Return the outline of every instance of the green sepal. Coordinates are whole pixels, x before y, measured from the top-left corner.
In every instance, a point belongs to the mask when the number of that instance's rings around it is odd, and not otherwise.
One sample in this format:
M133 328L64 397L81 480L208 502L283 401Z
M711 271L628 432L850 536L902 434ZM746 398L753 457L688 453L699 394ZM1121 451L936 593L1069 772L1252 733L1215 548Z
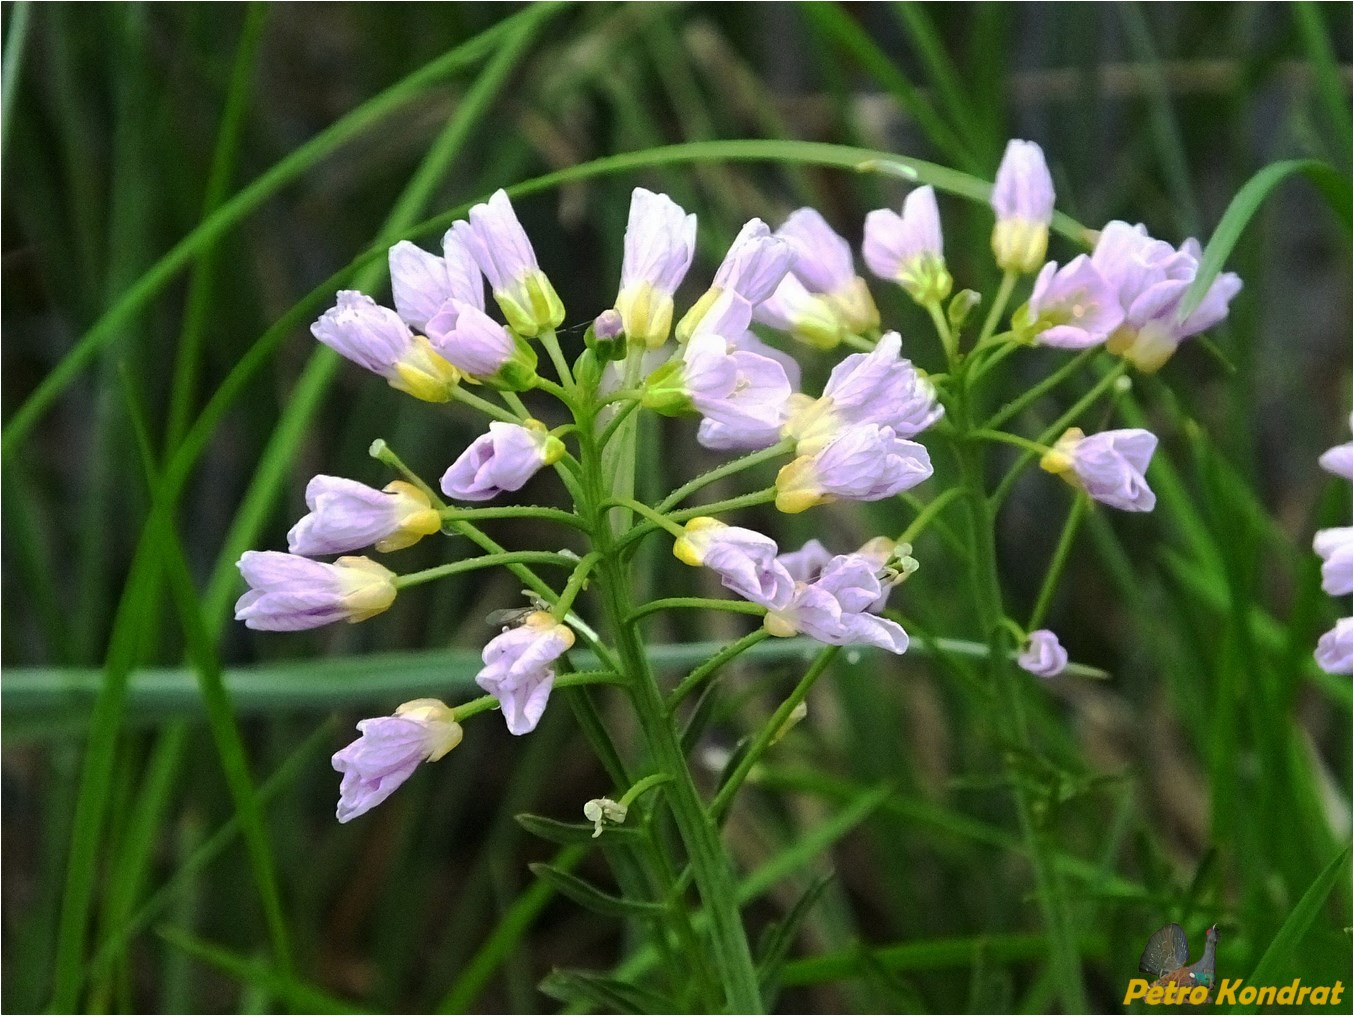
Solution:
M536 351L522 335L513 331L514 352L511 358L492 376L482 379L485 385L496 390L518 392L527 391L535 387L538 378L537 369L539 361Z
M674 358L661 366L651 374L645 382L642 403L644 407L667 416L678 416L694 412L694 407L685 385L684 362L679 358Z
M971 289L963 289L956 293L950 301L947 309L946 316L952 333L957 336L961 332L971 313L981 302L981 294Z

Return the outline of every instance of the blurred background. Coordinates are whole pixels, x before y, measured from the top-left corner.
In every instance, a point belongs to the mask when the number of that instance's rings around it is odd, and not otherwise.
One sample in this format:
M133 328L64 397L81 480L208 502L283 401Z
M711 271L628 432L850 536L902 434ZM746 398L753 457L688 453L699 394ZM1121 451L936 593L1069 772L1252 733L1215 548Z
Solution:
M1159 432L1157 512L1085 525L1049 621L1077 661L1106 669L1108 682L1055 679L1032 696L1037 744L1000 743L987 690L963 658L852 654L813 690L809 714L760 770L725 834L744 871L764 874L746 914L754 932L784 914L817 874L835 872L783 971L783 1011L1046 1011L1058 998L1000 758L1014 751L1071 901L1093 1010L1117 1011L1148 934L1170 920L1183 924L1198 954L1208 924L1221 925L1220 974L1349 981L1350 682L1316 670L1310 649L1348 607L1322 595L1312 532L1350 521L1350 488L1317 469L1317 454L1350 437L1349 6L1344 4L503 4L52 4L3 7L3 231L3 947L5 1011L547 1011L559 1005L535 987L554 966L610 969L634 944L633 930L553 897L525 866L557 851L513 820L522 811L576 821L583 802L610 790L566 708L555 706L533 738L511 739L492 716L471 723L464 744L364 819L338 827L328 755L351 739L352 722L417 696L468 697L491 610L521 602L507 574L419 587L373 622L286 636L250 632L230 619L243 549L282 548L315 472L388 482L366 447L382 436L423 476L436 477L484 425L467 411L417 404L318 348L306 329L342 287L388 296L383 250L403 235L434 248L448 220L414 227L497 189L562 171L514 201L576 327L613 301L629 194L636 184L666 191L701 218L701 254L682 295L696 297L743 220L813 204L856 245L867 210L901 204L903 181L815 163L811 149L664 148L733 138L835 143L922 158L989 181L1008 137L1036 139L1049 156L1061 209L1090 228L1123 217L1170 241L1208 237L1242 184L1276 160L1319 159L1338 173L1334 197L1294 174L1259 204L1227 266L1246 281L1227 323L1139 385L1114 418ZM1057 539L1068 493L1038 474L1018 483L999 520L1008 612L1026 617ZM956 552L936 526L916 548L922 568L893 599L915 634L977 638ZM782 652L739 663L696 760L710 769L783 698L800 662ZM914 511L898 502L741 519L791 545L817 534L841 551L906 526ZM995 290L986 206L942 194L947 256L958 286ZM664 421L645 435L644 492L655 497L717 461L695 444L691 421ZM671 677L744 628L722 614L654 623ZM940 360L923 314L880 284L875 297L919 365ZM714 591L652 543L642 572L658 595ZM1019 393L1061 361L1049 350L1011 357L1003 394ZM425 567L465 548L432 539L391 559L399 572ZM1075 381L1018 424L1034 435L1080 393ZM561 538L506 522L492 532L510 548ZM813 392L836 357L796 349ZM596 696L622 742L634 740L617 696ZM544 473L523 500L553 504L563 493ZM606 884L601 856L585 856L580 871Z

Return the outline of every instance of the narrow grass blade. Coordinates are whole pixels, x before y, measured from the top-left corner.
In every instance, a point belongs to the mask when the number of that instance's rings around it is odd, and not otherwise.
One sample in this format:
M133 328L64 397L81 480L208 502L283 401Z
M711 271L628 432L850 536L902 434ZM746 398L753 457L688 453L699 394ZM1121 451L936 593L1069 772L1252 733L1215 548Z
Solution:
M1177 313L1177 320L1182 321L1197 309L1254 215L1276 187L1294 174L1306 176L1322 193L1345 227L1349 229L1351 221L1351 193L1348 178L1323 161L1304 159L1272 163L1253 175L1233 198L1208 243L1196 276L1182 300Z

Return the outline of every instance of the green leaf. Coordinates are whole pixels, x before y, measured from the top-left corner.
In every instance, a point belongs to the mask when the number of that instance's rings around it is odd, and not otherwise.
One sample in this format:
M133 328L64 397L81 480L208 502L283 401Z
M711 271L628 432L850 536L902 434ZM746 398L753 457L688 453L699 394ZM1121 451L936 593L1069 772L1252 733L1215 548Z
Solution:
M1351 845L1346 845L1317 876L1284 922L1247 980L1248 984L1260 985L1275 984L1285 972L1289 962L1323 907L1336 884L1340 881L1351 854ZM1258 1006L1254 1005L1240 1006L1233 1011L1240 1013L1258 1012Z
M540 982L539 987L542 992L564 1003L588 1003L603 1011L633 1014L677 1012L672 1002L650 991L625 982L587 971L571 970L555 970Z
M514 816L517 823L530 833L538 837L557 844L566 846L573 844L589 845L601 837L594 837L595 827L589 823L570 823L528 813L524 813ZM622 825L609 825L604 829L603 837L626 836L631 838L643 836L637 827Z
M624 918L660 918L666 909L661 904L622 898L599 889L583 879L545 863L530 864L530 870L562 895L587 908L603 915Z
M826 873L814 879L796 902L784 919L769 926L764 937L758 961L758 974L767 1008L771 1008L779 988L780 978L787 958L801 927L822 894L835 877L835 873Z
M1198 308L1255 213L1278 185L1295 174L1303 174L1319 189L1347 229L1351 223L1351 195L1349 178L1321 160L1305 159L1272 163L1253 175L1233 198L1205 248L1197 275L1186 292L1177 311L1177 321L1183 321Z

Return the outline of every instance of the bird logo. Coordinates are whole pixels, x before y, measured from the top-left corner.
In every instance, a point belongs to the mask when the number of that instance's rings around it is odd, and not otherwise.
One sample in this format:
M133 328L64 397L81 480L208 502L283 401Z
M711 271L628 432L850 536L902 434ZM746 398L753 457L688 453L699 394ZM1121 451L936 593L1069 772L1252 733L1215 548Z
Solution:
M1189 952L1187 937L1180 925L1172 923L1157 930L1149 939L1140 959L1139 970L1157 979L1153 986L1173 985L1188 988L1202 986L1211 990L1215 983L1215 954L1219 935L1216 924L1208 928L1203 956L1193 964L1187 965Z

